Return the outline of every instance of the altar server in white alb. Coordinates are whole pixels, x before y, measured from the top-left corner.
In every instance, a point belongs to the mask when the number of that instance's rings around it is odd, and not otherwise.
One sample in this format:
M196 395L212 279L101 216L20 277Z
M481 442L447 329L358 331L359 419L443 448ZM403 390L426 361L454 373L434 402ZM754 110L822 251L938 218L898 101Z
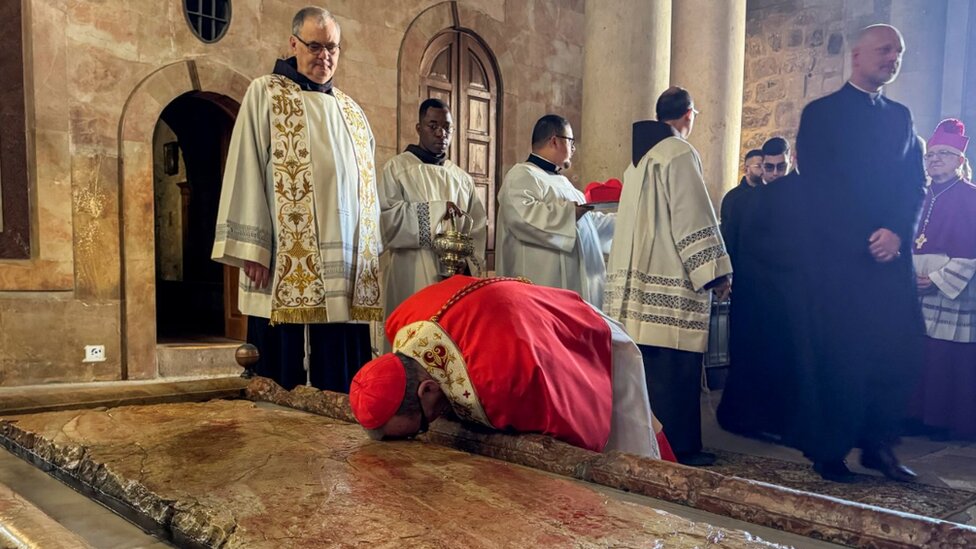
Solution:
M387 315L406 299L421 289L442 279L439 260L432 247L435 234L447 228L451 218L472 237L475 255L468 260L468 274L478 277L483 273L487 231L487 218L485 208L477 194L472 178L447 157L454 129L452 114L447 104L435 98L422 101L419 111L419 122L416 127L420 144L407 146L406 151L389 160L382 171L378 190L385 252L381 260L384 283L385 311Z
M609 253L615 223L615 215L592 211L585 203L585 196L560 172L569 167L575 144L572 127L566 119L554 114L548 114L537 121L532 134L532 152L526 161L515 165L506 175L498 195L499 211L497 226L497 271L498 275L527 277L533 283L576 291L585 300L598 308L602 306L606 267L603 254Z
M340 55L340 28L334 17L325 9L310 6L294 15L289 44L292 57L277 62L272 74L254 79L245 94L230 142L221 195L212 259L241 268L239 309L249 317L248 338L262 353L256 370L287 388L306 381L306 370L310 371L312 386L346 392L352 376L371 356L368 325L348 322L382 319L378 260L381 252L380 214L376 191L373 135L361 107L331 83Z
M705 185L698 153L686 139L692 130L697 112L688 91L674 86L663 93L656 103L657 120L634 123L632 164L624 173L619 220L620 228L609 259L605 313L621 322L643 353L651 405L662 422L678 461L688 465L706 465L714 461L714 455L701 452L700 389L702 358L707 346L711 289L721 301L730 292L731 265Z

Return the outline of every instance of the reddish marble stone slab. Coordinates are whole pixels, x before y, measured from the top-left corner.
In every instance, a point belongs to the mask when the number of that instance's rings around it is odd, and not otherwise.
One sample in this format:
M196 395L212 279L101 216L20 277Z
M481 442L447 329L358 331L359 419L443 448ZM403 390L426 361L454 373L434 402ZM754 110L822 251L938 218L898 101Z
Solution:
M249 401L213 401L205 403L168 404L18 415L0 420L0 437L9 448L41 462L89 491L122 503L156 522L160 531L169 531L180 545L235 547L532 547L775 547L749 533L695 522L664 512L620 500L575 481L434 444L418 442L374 442L356 425L294 410L261 408Z
M725 476L711 471L619 453L599 454L580 449L540 435L511 436L494 432L474 430L458 423L439 419L432 424L430 432L421 438L437 444L675 503L808 537L859 547L908 549L918 547L967 548L976 546L976 528L969 526L908 514L741 478ZM265 378L255 378L244 392L248 398L268 401L349 421L353 420L346 395L300 388L290 393Z

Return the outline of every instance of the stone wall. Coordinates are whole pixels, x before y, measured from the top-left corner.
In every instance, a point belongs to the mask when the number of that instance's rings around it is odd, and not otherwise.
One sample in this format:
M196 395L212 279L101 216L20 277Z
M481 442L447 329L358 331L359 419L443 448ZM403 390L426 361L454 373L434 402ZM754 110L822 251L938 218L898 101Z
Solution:
M781 135L794 142L803 106L810 101L838 89L849 77L851 41L859 29L870 24L889 23L900 29L907 43L899 78L885 88L885 95L905 104L912 110L917 131L926 139L943 117L960 117L971 125L976 124L976 109L968 109L965 75L976 74L976 43L967 31L976 20L969 0L748 0L747 35L741 153L759 147L769 137Z
M0 261L0 385L156 378L153 233L153 131L162 109L175 97L192 90L213 92L239 102L249 80L270 70L275 59L286 51L291 18L305 0L235 0L230 28L220 41L206 45L191 33L182 10L183 2L147 0L20 0L24 5L26 99L33 156L30 165L36 250L28 261ZM580 120L582 85L583 0L463 0L455 3L432 0L333 0L324 3L340 20L344 48L335 82L363 105L376 138L379 167L401 148L398 124L399 87L403 76L399 62L406 36L430 36L453 25L476 32L495 55L503 86L499 176L528 151L532 121L548 111L563 111L576 126ZM85 344L106 344L107 362L81 363Z
M849 40L857 30L869 24L889 21L891 0L749 0L747 12L745 76L742 128L742 156L750 149L759 148L766 139L779 134L794 143L802 109L809 101L836 90L845 82L849 61Z

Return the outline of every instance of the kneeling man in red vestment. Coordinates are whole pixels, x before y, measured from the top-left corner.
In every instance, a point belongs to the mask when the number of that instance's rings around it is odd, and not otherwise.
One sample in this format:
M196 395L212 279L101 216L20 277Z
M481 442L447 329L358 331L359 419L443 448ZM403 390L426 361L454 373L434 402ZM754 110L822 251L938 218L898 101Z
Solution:
M599 452L617 450L645 456L674 459L649 406L640 351L620 325L582 300L576 292L534 285L518 279L456 276L425 288L406 300L388 317L386 331L395 351L367 363L351 381L350 401L354 416L373 438L405 438L427 431L428 423L451 411L460 419L503 431L546 434L575 446Z

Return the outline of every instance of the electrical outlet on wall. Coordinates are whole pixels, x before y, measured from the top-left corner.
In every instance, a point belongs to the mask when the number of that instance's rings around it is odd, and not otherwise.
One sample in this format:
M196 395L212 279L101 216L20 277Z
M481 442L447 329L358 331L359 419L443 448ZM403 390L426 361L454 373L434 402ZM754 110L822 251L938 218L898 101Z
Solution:
M105 345L87 345L84 347L85 355L83 362L102 362L106 361Z

